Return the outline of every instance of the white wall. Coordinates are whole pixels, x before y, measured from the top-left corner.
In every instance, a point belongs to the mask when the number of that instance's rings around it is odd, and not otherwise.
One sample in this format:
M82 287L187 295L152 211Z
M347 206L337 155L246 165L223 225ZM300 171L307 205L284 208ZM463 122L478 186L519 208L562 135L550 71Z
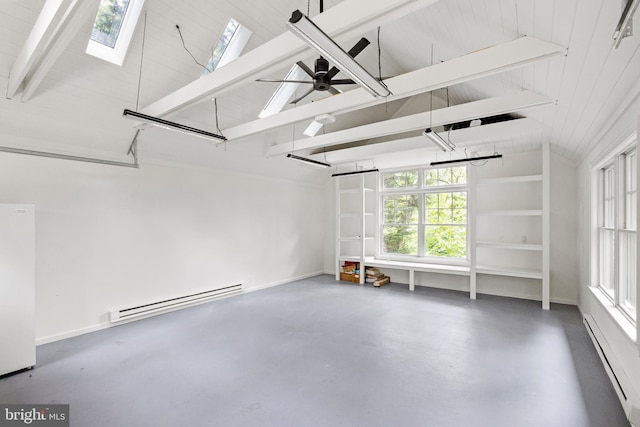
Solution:
M0 153L0 201L4 203L28 203L36 206L36 336L41 343L107 326L109 311L202 291L223 285L242 283L253 289L320 273L324 270L325 203L324 176L319 180L288 179L269 174L255 174L248 170L238 170L238 161L231 169L194 167L144 162L139 170L60 160Z
M335 275L336 265L336 233L335 229L336 225L336 210L335 181L335 177L326 183L324 196L325 200L325 205L327 208L327 224L325 236L325 250L324 269L325 273Z
M576 165L564 158L552 152L550 162L551 173L550 184L550 289L551 301L568 303L574 305L578 305L578 290L579 286L578 273L578 192L578 178Z

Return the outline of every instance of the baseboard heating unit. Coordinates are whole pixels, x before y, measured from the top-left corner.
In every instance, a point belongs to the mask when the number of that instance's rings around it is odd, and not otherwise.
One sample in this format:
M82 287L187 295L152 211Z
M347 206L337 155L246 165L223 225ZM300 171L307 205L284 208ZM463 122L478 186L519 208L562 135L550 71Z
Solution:
M591 315L585 315L583 319L585 325L588 333L592 340L599 356L627 415L629 420L633 426L640 427L640 409L638 406L639 400L630 384L630 380L619 365L613 354L611 349L604 336L594 319Z
M238 284L230 286L165 300L151 303L134 307L117 310L110 312L110 323L117 323L164 313L227 297L243 293L243 288L242 284Z

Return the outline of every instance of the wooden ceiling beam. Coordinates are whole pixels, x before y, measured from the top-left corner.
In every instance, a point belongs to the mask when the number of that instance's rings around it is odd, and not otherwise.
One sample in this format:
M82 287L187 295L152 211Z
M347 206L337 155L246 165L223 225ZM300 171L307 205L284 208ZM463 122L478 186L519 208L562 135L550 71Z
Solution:
M373 106L473 80L513 69L536 62L564 55L566 49L557 45L530 37L523 37L506 43L488 48L392 78L385 81L393 95L387 98L373 98L364 90L360 88L304 105L267 117L224 130L224 134L229 140L233 140L310 119L318 115L327 113L337 115L363 108Z
M365 125L301 140L295 142L295 151L315 149L371 139L377 137L399 134L416 130L485 117L525 110L552 104L555 100L531 91L522 91L512 94L476 101L435 110ZM266 157L271 157L292 152L292 143L273 145L267 150Z
M333 165L339 165L371 160L377 157L397 152L406 152L418 149L429 151L436 151L440 150L422 136L411 137L337 150L305 156L313 159L325 161ZM448 139L457 146L464 147L490 142L498 142L510 138L540 131L541 124L536 120L524 117L512 120L473 127L452 130L447 134L442 136Z
M304 52L311 49L292 33L286 32L281 35L245 54L216 71L185 86L142 109L144 114L160 117L178 111L203 100L212 98L254 81L260 77L282 68L284 64L294 64ZM434 3L439 0L346 0L313 18L314 22L338 43L359 37L363 33ZM286 22L282 22L283 28Z
M42 9L31 32L11 69L7 88L6 97L11 100L22 87L23 91L22 102L28 101L62 53L81 27L86 24L86 17L95 12L99 3L98 0L47 0Z

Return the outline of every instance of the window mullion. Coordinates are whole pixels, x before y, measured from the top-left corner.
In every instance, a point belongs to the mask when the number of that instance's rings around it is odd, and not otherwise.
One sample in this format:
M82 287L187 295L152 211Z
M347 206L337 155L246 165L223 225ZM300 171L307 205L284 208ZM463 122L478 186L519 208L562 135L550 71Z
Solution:
M418 230L418 251L419 257L425 257L424 239L425 241L425 214L426 216L425 207L425 184L424 171L422 168L419 172L420 188L422 190L419 195L419 207Z
M624 226L624 196L625 164L624 155L620 155L616 157L614 189L615 202L614 203L614 265L614 281L613 285L614 293L614 304L619 307L622 302L620 298L621 294L620 289L620 268L622 236L620 231Z

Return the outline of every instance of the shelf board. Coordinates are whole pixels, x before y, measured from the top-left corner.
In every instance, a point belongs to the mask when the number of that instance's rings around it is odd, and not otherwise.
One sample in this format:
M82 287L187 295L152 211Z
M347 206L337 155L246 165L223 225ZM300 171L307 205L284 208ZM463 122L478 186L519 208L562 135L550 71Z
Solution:
M344 261L361 262L362 260L359 256L355 255L343 255L338 257L339 261Z
M543 247L541 244L509 243L501 242L495 242L480 241L476 242L476 247L501 249L516 250L542 251Z
M483 179L479 180L478 184L482 185L493 184L518 183L529 182L536 182L544 180L542 175L528 175L526 176L518 176L495 178L491 178Z
M361 239L361 237L355 236L342 236L344 237L339 237L340 241L360 241ZM364 237L364 240L373 240L376 238L372 236L371 237L367 236L368 237Z
M483 274L506 276L511 277L515 277L537 279L542 279L542 272L532 269L528 269L509 266L496 266L478 265L475 272Z
M342 218L360 218L361 215L357 213L341 213L340 216Z
M480 211L476 214L479 216L542 216L543 210L497 210L495 211Z
M361 190L358 188L348 188L344 189L340 189L340 194L359 194Z

